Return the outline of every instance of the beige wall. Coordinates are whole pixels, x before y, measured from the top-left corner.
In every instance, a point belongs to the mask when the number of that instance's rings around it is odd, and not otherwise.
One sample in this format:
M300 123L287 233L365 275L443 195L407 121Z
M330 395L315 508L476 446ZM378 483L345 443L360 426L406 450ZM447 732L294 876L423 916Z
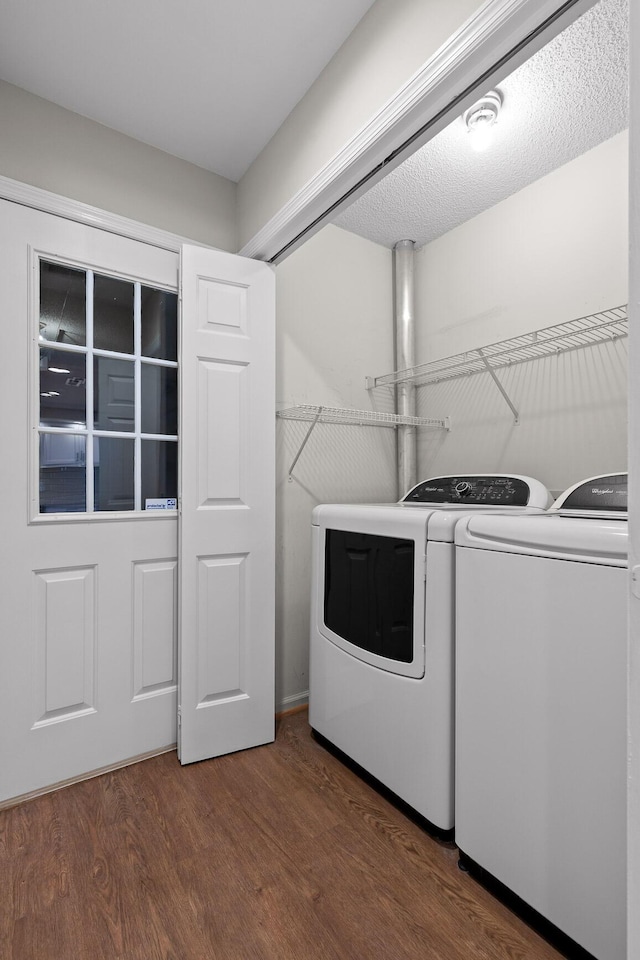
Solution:
M239 249L346 145L422 66L432 55L482 4L479 0L377 0L240 181L238 188Z
M627 133L622 133L417 251L415 262L417 350L421 363L625 303L628 296ZM518 426L488 374L470 377L418 390L418 414L429 417L452 417L452 431L420 430L418 476L466 472L522 473L538 477L554 492L595 473L625 469L627 460L627 339L604 345L516 366L499 374L521 415ZM364 390L364 377L393 370L392 251L329 225L277 267L278 309L278 401L280 407L297 402L393 411L391 389ZM308 671L311 511L318 502L388 502L396 499L394 432L374 428L317 426L288 482L288 469L305 436L309 424L279 421L277 436L277 702L282 709L306 698Z
M627 303L628 296L628 136L624 131L418 251L416 261L417 356L420 363L437 359ZM537 477L557 492L590 475L627 469L627 338L615 342L523 364L499 372L499 377L520 414L519 425L487 374L419 389L419 414L452 417L451 433L421 436L419 464L420 474L485 471L517 472Z
M236 211L236 185L230 181L80 116L0 80L0 175L44 189L233 253L237 250Z
M392 251L328 225L277 267L277 396L279 408L302 403L371 410L373 397L365 389L365 377L389 371L393 364L392 284ZM311 510L320 502L386 502L396 499L395 460L395 430L384 428L326 425L316 426L295 467L293 480L289 481L289 468L309 428L309 423L277 420L277 484L276 701L280 710L304 701L308 692ZM378 398L379 409L391 413L390 398Z

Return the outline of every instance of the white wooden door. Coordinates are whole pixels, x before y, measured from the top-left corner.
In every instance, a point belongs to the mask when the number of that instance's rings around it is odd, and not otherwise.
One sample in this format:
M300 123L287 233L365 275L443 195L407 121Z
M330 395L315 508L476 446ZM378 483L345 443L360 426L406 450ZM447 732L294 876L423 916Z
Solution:
M85 276L87 304L92 283L132 286L139 318L145 296L155 303L178 295L178 254L0 200L0 254L3 270L0 304L4 359L0 390L4 437L0 534L0 803L175 745L177 738L178 510L145 510L144 484L161 486L172 471L157 457L145 457L143 445L167 441L150 410L159 397L162 418L170 404L163 373L172 363L99 355L99 343L79 346L61 324L59 337L43 327L39 283L41 261ZM182 579L182 702L209 722L186 724L182 760L253 746L273 738L273 277L269 268L240 258L217 254L213 273L193 275L192 287L199 313L188 312L183 392L186 410L180 472L190 514L181 536L189 552ZM63 427L42 424L42 368L48 354L47 371L61 374L68 393L96 391L76 425L72 419L83 406L79 401ZM86 478L86 507L78 513L46 513L52 474L60 482L80 472ZM126 459L111 456L113 435L126 442L130 434L138 486L132 497L122 496ZM160 357L158 331L152 328L140 353ZM202 341L216 345L203 354Z
M275 279L272 269L263 263L203 248L183 247L181 265L182 317L180 433L182 450L180 539L180 724L178 749L182 764L270 741L274 738L274 431L274 341Z
M134 280L177 297L179 255L0 200L0 258L3 280L0 286L0 310L3 344L3 372L0 383L3 446L0 512L0 802L35 791L176 743L177 659L177 511L156 512L42 513L42 490L53 470L57 482L66 483L74 469L86 477L87 423L91 418L85 413L84 435L45 433L41 463L37 457L43 348L38 279L40 259L76 269L80 277L89 273ZM86 380L93 376L93 367L83 353L57 353L72 364L83 362ZM87 389L82 377L59 371L68 391ZM63 341L75 348L75 340L62 332L44 342L48 350ZM108 458L102 446L91 469L98 473Z

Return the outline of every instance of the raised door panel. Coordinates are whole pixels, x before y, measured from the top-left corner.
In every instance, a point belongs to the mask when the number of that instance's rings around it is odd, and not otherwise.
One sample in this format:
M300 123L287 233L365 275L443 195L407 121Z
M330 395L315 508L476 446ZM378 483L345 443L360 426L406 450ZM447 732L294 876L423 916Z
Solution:
M97 633L96 584L96 568L33 571L35 623L36 664L36 696L34 728L61 719L95 712L96 690L96 637Z

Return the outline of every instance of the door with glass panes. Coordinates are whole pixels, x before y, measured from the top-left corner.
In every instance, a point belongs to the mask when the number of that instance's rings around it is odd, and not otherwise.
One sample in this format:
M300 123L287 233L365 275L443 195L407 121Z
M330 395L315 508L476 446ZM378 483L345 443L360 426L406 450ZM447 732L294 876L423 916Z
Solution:
M32 507L39 516L78 512L94 515L156 509L177 510L177 291L109 274L40 255L34 267L38 274L38 415L39 451L37 500Z
M1 200L0 248L6 281L0 294L6 350L0 392L6 423L0 559L0 664L4 690L0 709L0 802L173 746L178 738L178 471L178 339L178 254ZM186 610L182 673L204 676L211 692L216 682L202 666L216 663L214 641L222 644L222 658L234 660L213 620L208 633L200 628L202 617ZM208 579L217 591L220 571L242 569L240 594L245 602L249 552L227 546L221 558L209 542L205 557L189 557L184 566L186 578L198 582L198 566L215 571ZM222 692L198 695L190 706L210 718L219 702L254 699L241 690L228 697ZM191 463L180 465L187 480L205 454L206 435L200 452L186 430ZM238 663L244 659L243 676L250 674L250 647L235 627ZM214 610L220 601L207 595L207 577L194 596L196 608ZM199 422L196 384L185 391L194 422ZM204 502L214 515L223 516L225 500ZM224 752L224 743L208 751L206 742L198 756ZM200 526L194 501L190 523L194 529ZM227 670L226 686L243 686ZM222 366L226 374L235 367L227 358ZM235 743L228 750L253 745L248 741ZM249 620L239 608L237 621Z

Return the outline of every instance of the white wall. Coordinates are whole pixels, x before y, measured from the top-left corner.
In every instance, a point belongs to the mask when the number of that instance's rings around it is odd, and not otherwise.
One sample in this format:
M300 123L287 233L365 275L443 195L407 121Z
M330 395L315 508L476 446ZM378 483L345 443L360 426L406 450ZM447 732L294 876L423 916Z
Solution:
M628 134L622 133L421 249L416 256L417 362L430 361L628 302ZM498 374L520 414L520 424L515 426L511 412L487 374L419 389L419 415L452 416L453 428L449 434L422 434L419 450L419 474L484 471L518 472L536 476L555 492L593 474L627 469L627 339L601 346L515 366Z
M482 4L479 0L377 0L240 181L238 188L239 248L252 238L310 179L344 147L423 65L442 44L451 37Z
M277 267L277 395L279 408L302 403L371 410L373 404L365 388L365 377L391 370L393 362L392 301L392 258L389 250L329 225ZM353 426L317 425L294 470L294 477L290 483L287 473L310 424L279 419L277 433L277 583L276 606L277 681L276 702L280 710L306 700L308 685L311 509L321 502L386 502L395 499L395 433L394 429Z
M233 182L103 126L0 80L0 175L47 190L233 253L237 248L236 211L236 186Z

